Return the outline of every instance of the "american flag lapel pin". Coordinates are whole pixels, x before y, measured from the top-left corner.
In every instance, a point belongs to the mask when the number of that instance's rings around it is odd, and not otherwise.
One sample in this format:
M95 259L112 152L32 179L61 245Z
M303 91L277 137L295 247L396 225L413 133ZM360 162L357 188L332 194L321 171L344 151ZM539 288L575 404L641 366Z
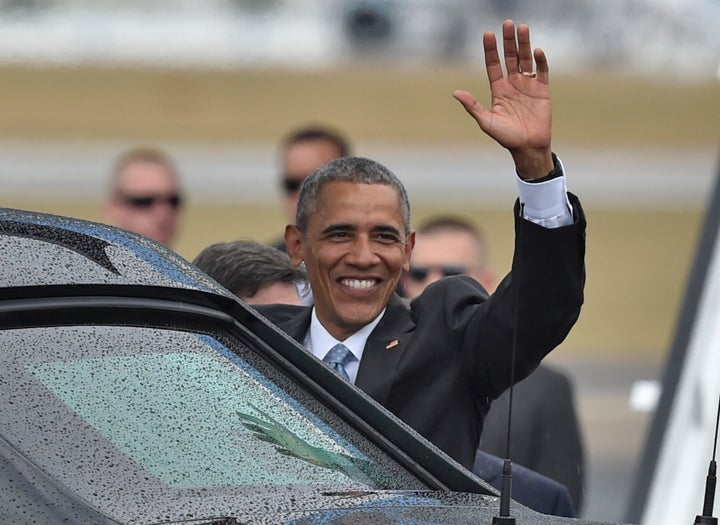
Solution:
M395 339L386 346L386 349L390 349L398 345L399 343L398 339Z

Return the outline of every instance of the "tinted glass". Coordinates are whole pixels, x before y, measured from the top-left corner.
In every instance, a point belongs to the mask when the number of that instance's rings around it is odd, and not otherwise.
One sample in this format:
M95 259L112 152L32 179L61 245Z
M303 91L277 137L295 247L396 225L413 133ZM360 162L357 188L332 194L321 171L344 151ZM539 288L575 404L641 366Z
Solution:
M3 437L50 476L93 506L119 519L127 519L129 514L171 516L186 498L191 498L194 511L206 506L215 510L240 506L281 509L298 506L298 489L314 494L330 491L365 491L380 488L423 489L422 484L339 420L334 414L250 350L222 336L145 328L119 327L59 327L0 332L2 378L0 386Z

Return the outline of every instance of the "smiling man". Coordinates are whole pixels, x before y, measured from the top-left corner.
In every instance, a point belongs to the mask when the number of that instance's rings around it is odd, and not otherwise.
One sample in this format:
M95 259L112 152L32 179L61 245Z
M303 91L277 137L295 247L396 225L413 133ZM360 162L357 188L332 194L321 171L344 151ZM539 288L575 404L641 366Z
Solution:
M286 237L292 260L297 264L304 260L313 291L315 308L324 328L337 340L343 341L373 321L386 306L394 294L401 271L406 268L414 241L399 196L402 191L403 203L408 199L405 190L386 168L370 160L361 158L345 158L333 162L308 181L298 212L298 224L288 227Z
M485 57L492 95L492 109L483 108L464 90L453 94L484 131L513 155L520 198L515 207L516 250L511 273L490 297L475 280L463 275L442 279L429 287L407 307L395 293L402 272L408 270L415 239L410 227L410 208L406 189L391 171L370 159L352 157L334 160L317 169L302 185L295 223L286 227L285 236L289 255L294 265L305 264L314 296L313 307L274 305L257 309L348 380L354 383L466 467L471 468L490 401L500 395L512 382L528 375L548 352L563 340L578 317L583 298L585 221L578 199L566 192L563 167L551 151L551 117L547 62L542 50L531 51L528 27L508 20L502 25L507 74L503 73L494 34L484 34ZM515 370L511 375L513 347L516 351Z

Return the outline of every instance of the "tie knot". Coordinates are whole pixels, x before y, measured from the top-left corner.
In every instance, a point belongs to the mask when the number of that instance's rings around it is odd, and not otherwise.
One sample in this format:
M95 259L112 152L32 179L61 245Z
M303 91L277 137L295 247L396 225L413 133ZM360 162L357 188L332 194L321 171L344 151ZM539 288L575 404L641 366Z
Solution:
M340 343L332 347L323 360L328 364L345 366L351 361L355 360L355 357L349 349L345 345Z
M345 369L345 365L356 359L355 357L345 345L341 344L337 344L327 353L323 360L324 362L328 364L342 377L349 381L349 377Z

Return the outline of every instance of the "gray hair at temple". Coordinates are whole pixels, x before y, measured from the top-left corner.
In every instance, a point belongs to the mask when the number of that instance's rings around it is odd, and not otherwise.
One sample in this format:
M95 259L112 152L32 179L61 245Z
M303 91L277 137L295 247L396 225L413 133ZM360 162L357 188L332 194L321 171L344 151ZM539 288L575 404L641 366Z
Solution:
M310 215L317 211L318 195L325 184L331 182L348 182L356 184L377 184L389 186L396 190L405 228L405 234L410 234L410 206L407 192L401 181L387 168L378 162L362 157L344 157L329 162L315 170L303 183L300 193L296 216L296 225L305 233Z
M305 271L292 265L287 255L273 247L249 240L239 240L235 241L215 243L207 247L200 252L193 262L198 267L240 298L249 298L254 296L259 290L276 282L299 283L304 283L308 280Z

